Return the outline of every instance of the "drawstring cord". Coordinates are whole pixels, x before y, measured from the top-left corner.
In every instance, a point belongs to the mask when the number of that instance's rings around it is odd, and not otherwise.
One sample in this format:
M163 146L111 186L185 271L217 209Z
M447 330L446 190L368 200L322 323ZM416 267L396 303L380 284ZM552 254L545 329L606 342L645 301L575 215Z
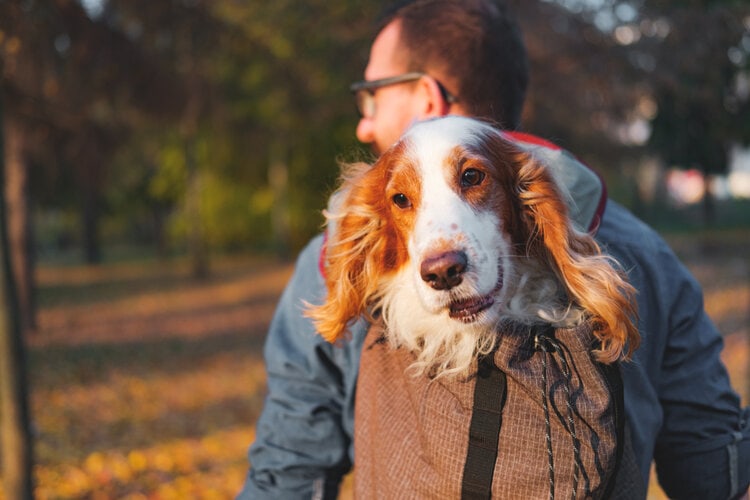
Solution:
M566 416L567 422L561 421L571 438L574 455L574 466L573 489L571 498L576 499L578 490L579 476L582 470L586 473L581 459L580 444L575 428L573 403L570 386L572 378L572 373L568 364L562 344L556 339L545 332L540 332L535 335L534 339L535 349L542 352L542 402L544 411L548 465L550 492L549 496L550 500L554 500L555 486L554 460L552 444L550 416L548 398L548 377L547 373L548 357L557 354L559 359L560 367L564 380L563 388L566 398L567 415ZM588 485L586 485L586 497L590 496Z
M548 459L548 469L550 488L550 500L554 499L555 480L554 473L554 462L551 435L551 428L547 396L547 367L546 356L547 352L546 348L541 346L538 334L534 341L538 350L543 350L544 354L542 362L542 378L543 382L542 391L542 398L546 433L545 431Z

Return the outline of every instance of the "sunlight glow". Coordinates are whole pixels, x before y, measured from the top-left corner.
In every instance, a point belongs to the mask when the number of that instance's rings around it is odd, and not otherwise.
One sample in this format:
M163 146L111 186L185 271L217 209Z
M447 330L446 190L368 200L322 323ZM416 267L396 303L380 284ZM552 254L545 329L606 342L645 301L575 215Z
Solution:
M95 19L102 15L104 9L104 5L107 0L79 0L81 5L91 19Z

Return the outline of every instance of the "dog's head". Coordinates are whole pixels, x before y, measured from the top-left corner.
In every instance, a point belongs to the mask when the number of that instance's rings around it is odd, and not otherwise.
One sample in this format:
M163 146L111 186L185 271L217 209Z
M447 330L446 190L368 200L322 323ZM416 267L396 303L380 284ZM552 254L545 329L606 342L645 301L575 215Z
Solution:
M568 218L566 204L550 171L486 123L463 117L448 117L417 123L373 165L351 165L344 173L342 186L328 216L331 226L326 252L326 280L329 294L322 305L307 309L321 334L331 342L343 336L350 321L375 309L382 311L388 330L397 343L418 351L426 367L462 371L473 354L493 347L498 324L504 320L527 324L545 322L568 327L582 321L593 321L601 346L597 356L606 363L620 358L626 345L632 350L637 344L637 334L631 319L635 313L632 289L590 236L575 230Z

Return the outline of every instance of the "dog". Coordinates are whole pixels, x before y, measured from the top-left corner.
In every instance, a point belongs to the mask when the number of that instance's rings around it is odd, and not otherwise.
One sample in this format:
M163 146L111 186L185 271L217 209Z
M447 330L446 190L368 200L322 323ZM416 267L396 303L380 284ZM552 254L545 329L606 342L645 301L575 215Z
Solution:
M416 123L372 165L362 163L350 164L343 169L342 183L326 213L329 226L324 258L327 295L322 305L307 305L306 312L322 336L332 343L346 336L349 325L362 315L384 323L388 342L395 348L405 348L415 353L414 373L442 377L468 376L474 359L493 350L503 325L547 324L567 328L591 321L598 344L593 356L604 364L627 358L638 345L634 291L616 261L603 253L591 235L576 229L569 218L564 191L549 168L488 123L470 118L451 116Z

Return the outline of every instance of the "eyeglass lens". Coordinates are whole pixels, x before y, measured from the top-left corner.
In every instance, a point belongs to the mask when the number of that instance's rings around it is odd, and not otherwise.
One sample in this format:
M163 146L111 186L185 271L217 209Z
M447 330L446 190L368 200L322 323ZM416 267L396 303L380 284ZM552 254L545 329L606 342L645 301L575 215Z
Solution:
M363 89L356 92L356 102L357 108L359 113L362 118L373 118L375 111L375 105L374 94L372 91Z

